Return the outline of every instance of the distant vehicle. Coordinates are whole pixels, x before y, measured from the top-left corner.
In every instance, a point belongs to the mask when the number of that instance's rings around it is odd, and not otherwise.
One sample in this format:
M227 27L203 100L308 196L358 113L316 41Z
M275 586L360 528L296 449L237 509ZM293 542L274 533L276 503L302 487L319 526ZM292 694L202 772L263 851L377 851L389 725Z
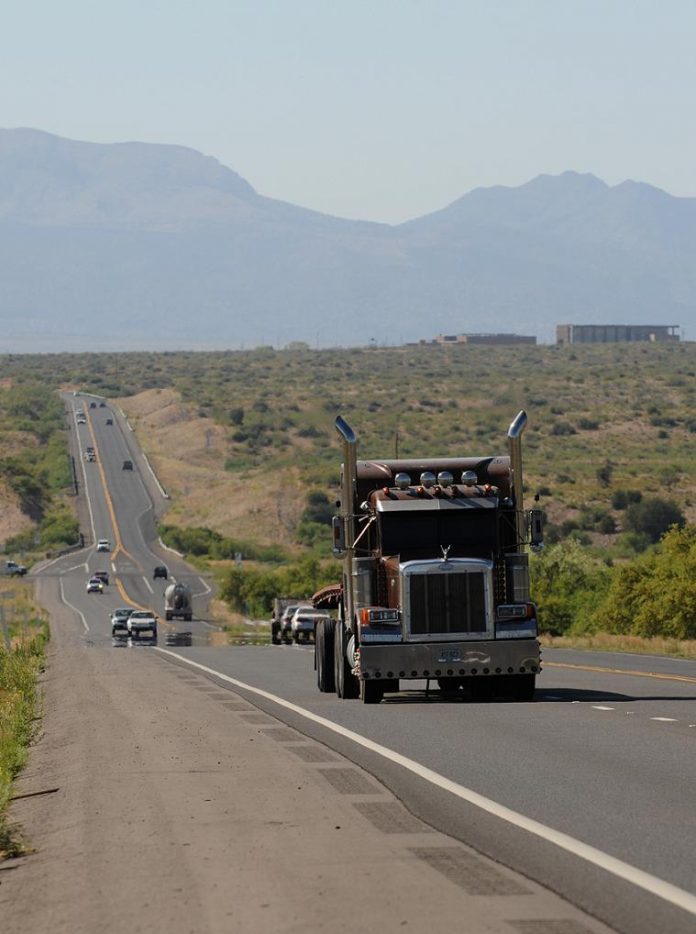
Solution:
M314 641L315 635L316 624L319 619L324 620L331 617L326 612L316 609L310 605L301 605L296 610L292 617L290 626L292 641L297 645L301 640L307 642Z
M112 426L113 424L113 419L109 417L109 418L106 419L105 424L108 426Z
M90 402L90 409L93 409L97 407L96 404L96 402Z
M108 586L109 582L109 575L107 571L102 570L98 570L93 573L93 578L96 578L102 581L103 584Z
M153 579L157 579L160 578L164 579L168 579L168 569L164 566L155 566L153 573Z
M164 593L165 611L165 619L168 621L175 618L179 618L188 621L192 621L192 594L191 589L188 584L181 582L169 584Z
M111 546L109 540L105 539L99 539L97 543L97 547L96 548L97 552L108 552L111 550Z
M103 593L103 585L102 580L96 577L93 577L88 580L86 587L87 593Z
M24 576L27 572L27 567L12 560L6 560L2 566L2 573L11 576Z
M280 618L278 637L280 641L288 643L291 641L291 624L293 615L298 608L298 604L296 603L285 607Z
M78 425L79 424L86 424L86 417L83 415L78 415L76 420Z
M124 460L123 463L122 469L131 471L134 469L132 460Z
M113 611L110 615L112 631L112 636L124 635L128 636L128 629L127 622L129 617L132 612L132 609L127 607L121 607Z
M302 602L300 598L294 597L276 597L273 601L273 605L271 621L271 626L272 644L281 644L281 618L286 608L291 605L296 609L298 605Z
M127 626L130 636L134 638L140 638L143 634L149 633L153 639L157 637L157 619L154 613L148 610L133 610L130 614L127 621Z
M96 462L96 454L94 450L86 450L84 457L87 462Z
M99 407L102 408L106 407L105 401L104 403L103 401L99 403Z

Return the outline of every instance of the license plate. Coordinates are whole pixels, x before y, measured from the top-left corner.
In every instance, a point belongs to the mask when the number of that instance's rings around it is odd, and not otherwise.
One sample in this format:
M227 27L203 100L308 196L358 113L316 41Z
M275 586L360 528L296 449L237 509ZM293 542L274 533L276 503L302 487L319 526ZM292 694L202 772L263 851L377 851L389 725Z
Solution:
M443 649L439 655L437 661L442 663L451 662L461 662L461 653L459 649Z

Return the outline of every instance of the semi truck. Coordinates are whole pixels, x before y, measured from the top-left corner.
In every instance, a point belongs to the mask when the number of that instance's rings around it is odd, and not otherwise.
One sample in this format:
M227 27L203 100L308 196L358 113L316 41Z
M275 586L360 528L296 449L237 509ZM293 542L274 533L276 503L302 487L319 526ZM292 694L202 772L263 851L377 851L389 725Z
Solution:
M542 513L539 509L524 510L521 437L527 423L527 413L520 411L508 428L506 456L357 460L357 435L340 415L335 424L343 445L339 514L333 518L333 552L343 560L342 582L316 592L312 602L316 608L337 609L337 617L318 621L315 642L315 668L319 691L374 704L409 681L435 682L444 694L483 698L503 696L522 701L532 699L541 662L537 631L537 610L530 598L527 546L543 547Z
M165 610L165 619L169 621L175 618L182 619L188 621L192 621L192 594L190 586L183 582L170 583L165 590L164 594Z

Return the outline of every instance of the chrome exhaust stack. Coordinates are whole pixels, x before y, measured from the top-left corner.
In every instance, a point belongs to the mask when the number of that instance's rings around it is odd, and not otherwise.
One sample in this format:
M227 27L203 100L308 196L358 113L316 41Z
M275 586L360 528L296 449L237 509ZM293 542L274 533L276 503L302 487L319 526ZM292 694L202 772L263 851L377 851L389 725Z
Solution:
M523 502L523 485L522 464L521 437L526 427L527 421L527 413L521 409L510 425L507 433L511 471L512 471L512 483L516 515L516 523L518 543L518 548L523 548L527 535L527 526Z
M335 421L335 426L343 442L343 467L341 479L341 493L340 520L343 536L343 553L345 557L343 590L344 598L344 619L351 628L353 619L352 580L354 562L355 522L354 506L357 487L357 440L354 431L342 417L338 416Z

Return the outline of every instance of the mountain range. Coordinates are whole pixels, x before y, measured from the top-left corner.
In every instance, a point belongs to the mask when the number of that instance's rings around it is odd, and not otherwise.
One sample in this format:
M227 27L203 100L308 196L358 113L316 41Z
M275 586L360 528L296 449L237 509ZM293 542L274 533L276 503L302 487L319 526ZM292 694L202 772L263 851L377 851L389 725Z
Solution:
M337 218L259 195L247 181L214 159L182 146L137 143L101 144L68 140L34 129L0 130L0 351L233 348L304 341L313 346L396 344L446 333L515 332L553 341L556 323L663 323L680 325L684 335L696 334L696 198L679 198L646 184L628 181L612 187L590 174L541 175L520 187L477 188L441 210L396 226Z

